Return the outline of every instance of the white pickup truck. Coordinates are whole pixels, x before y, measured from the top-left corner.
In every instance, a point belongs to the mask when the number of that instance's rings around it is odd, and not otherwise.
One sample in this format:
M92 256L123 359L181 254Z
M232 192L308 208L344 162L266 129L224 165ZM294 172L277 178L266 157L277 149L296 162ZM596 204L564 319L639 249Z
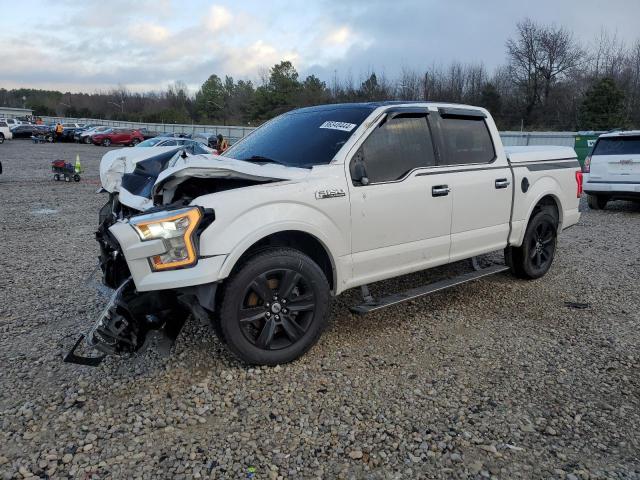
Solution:
M129 150L101 165L101 181L111 196L101 212L98 234L104 283L115 290L104 314L85 338L88 344L106 354L135 351L144 345L148 332L155 330L173 341L189 315L212 325L231 352L250 364L278 364L296 359L315 343L327 324L331 297L354 287L363 287L364 300L352 310L361 314L510 268L517 278L535 279L547 273L553 261L558 233L578 222L582 175L574 150L561 147L503 147L495 125L487 110L471 106L431 103L386 102L319 106L295 110L271 120L226 151L224 156L196 155L177 149L149 152L147 157L127 157ZM378 299L371 298L367 284L504 249L506 264L472 270L464 275ZM82 336L66 360L94 365L100 358L75 355Z

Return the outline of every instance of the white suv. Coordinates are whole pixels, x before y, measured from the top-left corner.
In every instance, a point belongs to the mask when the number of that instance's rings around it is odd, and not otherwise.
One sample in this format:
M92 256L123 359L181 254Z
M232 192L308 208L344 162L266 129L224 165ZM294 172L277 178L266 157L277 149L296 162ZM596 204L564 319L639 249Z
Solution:
M13 136L9 126L6 121L2 120L0 120L0 144L4 143L5 139L9 140L13 138Z
M604 209L608 201L618 199L625 200L640 201L640 131L621 131L601 135L596 142L590 155L586 158L584 168L585 177L584 190L588 195L588 203L591 209Z

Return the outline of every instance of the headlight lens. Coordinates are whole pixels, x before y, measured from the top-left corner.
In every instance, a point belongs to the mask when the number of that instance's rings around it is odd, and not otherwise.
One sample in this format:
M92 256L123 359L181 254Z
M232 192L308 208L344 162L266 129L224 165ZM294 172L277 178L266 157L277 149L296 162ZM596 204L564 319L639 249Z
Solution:
M142 241L157 239L162 239L166 248L166 253L149 258L151 268L156 271L183 267L195 264L197 260L197 253L194 241L194 233L202 217L200 208L194 207L167 212L160 212L131 218L130 223L138 234Z

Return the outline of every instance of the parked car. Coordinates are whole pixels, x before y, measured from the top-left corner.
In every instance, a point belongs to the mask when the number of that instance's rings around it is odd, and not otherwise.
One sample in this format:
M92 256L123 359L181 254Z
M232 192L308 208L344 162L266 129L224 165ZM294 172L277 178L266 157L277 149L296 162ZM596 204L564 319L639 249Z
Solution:
M155 138L148 139L136 145L136 148L155 147L185 146L196 146L203 147L207 153L211 153L214 151L205 144L200 141L190 139L171 137L153 137Z
M10 140L14 137L6 121L2 120L0 120L0 144L4 143L5 140Z
M62 123L63 128L66 129L81 129L85 127L85 124L81 123L69 122L71 123Z
M634 131L620 131L601 135L596 141L590 154L585 160L584 170L585 176L584 189L588 196L588 206L593 209L604 209L610 200L625 200L640 201L640 130Z
M98 133L105 133L113 128L112 127L106 126L92 126L90 127L76 130L74 136L74 140L79 143L92 144L91 136Z
M217 145L217 137L215 133L205 132L207 133L198 133L193 135L192 138L208 145L210 148L215 149Z
M2 121L6 122L9 128L12 128L21 125L22 123L20 120L12 118L2 118L0 121Z
M579 221L582 174L574 150L566 147L503 147L496 125L486 109L448 104L381 102L320 106L294 110L269 121L226 151L224 156L192 155L173 150L159 154L150 148L148 159L139 159L131 171L121 157L101 167L101 182L111 196L100 212L101 224L97 233L104 283L115 289L114 296L87 338L88 344L105 353L131 352L143 346L147 331L157 329L173 340L189 315L212 325L230 351L248 364L274 364L292 361L311 348L327 325L331 297L354 287L363 287L363 301L351 310L362 314L509 269L517 278L539 279L552 267L558 234ZM370 295L367 284L497 251L504 252L505 263L475 269L463 275L376 299Z
M146 128L141 128L137 130L141 133L145 140L158 136L159 134L158 132L152 131Z
M11 131L14 139L25 138L31 138L32 135L40 133L36 125L19 125L11 128Z
M110 131L94 134L91 138L93 144L98 145L109 146L113 144L118 145L130 145L134 146L145 140L138 130L115 128Z

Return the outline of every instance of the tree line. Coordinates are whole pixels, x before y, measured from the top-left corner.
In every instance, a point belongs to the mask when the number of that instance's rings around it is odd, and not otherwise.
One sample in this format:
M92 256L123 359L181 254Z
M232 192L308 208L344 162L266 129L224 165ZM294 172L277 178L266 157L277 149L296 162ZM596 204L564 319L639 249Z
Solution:
M36 115L52 115L150 122L256 125L290 109L317 104L388 100L419 100L464 103L488 107L502 130L599 130L640 127L640 39L628 46L615 35L604 30L588 44L582 44L566 27L540 24L526 18L517 24L516 34L505 42L506 61L491 73L482 63L466 64L454 61L447 65L432 65L418 69L407 67L393 80L372 70L356 81L350 73L325 82L312 74L303 79L290 61L282 61L261 74L259 81L236 80L230 76L211 75L193 96L183 82L175 82L162 92L135 93L120 85L110 91L88 94L29 89L0 90L0 105L33 108Z

